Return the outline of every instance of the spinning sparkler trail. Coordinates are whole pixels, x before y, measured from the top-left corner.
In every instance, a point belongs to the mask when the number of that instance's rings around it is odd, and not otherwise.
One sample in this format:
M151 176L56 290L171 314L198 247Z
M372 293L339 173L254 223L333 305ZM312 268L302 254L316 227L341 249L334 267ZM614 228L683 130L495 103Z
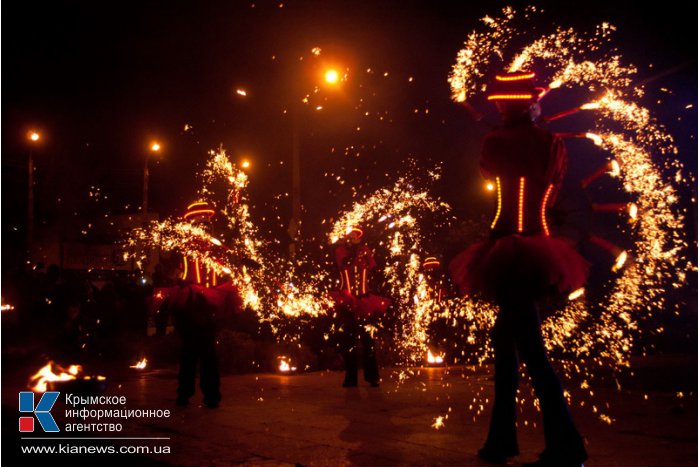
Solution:
M619 179L622 189L634 202L592 205L594 211L617 210L627 213L629 222L622 227L632 240L632 248L628 251L598 236L588 235L590 243L608 250L614 257L611 269L615 275L602 296L586 302L582 289L571 295L569 304L563 312L545 320L544 331L547 347L559 354L566 353L569 357L561 362L567 376L580 375L583 380L581 387L587 387L586 379L592 378L592 367L604 367L619 371L628 366L633 347L638 344L643 321L662 311L672 308L679 313L681 303L668 303L668 292L683 286L688 272L695 269L685 256L688 246L684 236L684 209L679 205L678 186L687 180L672 138L639 101L645 90L633 84L637 70L634 66L623 64L623 59L610 43L615 27L606 23L599 25L593 34L581 34L570 28L557 27L554 31L533 40L524 25L541 11L531 6L520 13L507 6L499 17L483 17L485 30L469 34L449 77L453 99L458 102L478 99L491 76L501 71L518 72L537 70L539 77L547 77L549 84L541 90L540 99L548 100L568 91L588 95L588 100L575 108L544 119L546 123L582 111L592 112L595 120L593 128L560 134L560 136L588 138L611 155L599 170L582 180L581 187L586 187L605 174Z
M162 248L167 251L174 251L196 260L207 269L214 271L217 275L228 278L240 292L244 305L257 313L259 321L268 321L276 332L285 321L301 317L313 317L325 313L331 302L319 294L319 284L326 280L325 274L321 272L303 281L295 280L294 267L290 261L272 254L268 242L261 237L251 217L246 190L248 183L248 176L230 161L222 147L217 151L210 151L206 166L200 174L202 184L198 195L225 217L225 228L219 237L186 220L172 219L152 223L148 228L134 230L129 241L131 246L139 245Z

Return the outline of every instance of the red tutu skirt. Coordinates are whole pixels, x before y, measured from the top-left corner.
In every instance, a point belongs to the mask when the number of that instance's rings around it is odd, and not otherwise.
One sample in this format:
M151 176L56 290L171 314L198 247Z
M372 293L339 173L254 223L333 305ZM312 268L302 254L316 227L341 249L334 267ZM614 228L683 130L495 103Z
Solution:
M358 298L344 290L342 291L331 291L330 295L337 306L347 306L357 317L367 317L376 314L385 313L388 307L391 303L390 299L370 293Z
M222 316L227 314L239 312L243 310L243 300L237 287L227 283L218 286L209 288L194 284L189 284L185 287L176 286L172 287L155 289L152 299L151 306L152 310L157 310L166 299L170 299L170 305L179 308L183 308L187 307L190 299L190 293L202 295L205 299L207 303L215 307L217 315Z
M578 289L585 283L590 264L580 255L568 241L562 238L540 235L527 236L512 235L476 243L460 253L450 262L449 269L452 277L462 294L479 294L486 298L497 298L498 293L527 293L532 297L539 298L551 292L565 293Z

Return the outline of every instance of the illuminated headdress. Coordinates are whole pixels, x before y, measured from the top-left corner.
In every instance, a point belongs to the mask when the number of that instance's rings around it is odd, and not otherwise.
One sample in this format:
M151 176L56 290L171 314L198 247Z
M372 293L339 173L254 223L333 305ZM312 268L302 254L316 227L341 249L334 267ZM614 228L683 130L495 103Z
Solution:
M357 226L350 226L346 232L346 236L350 236L352 233L356 234L358 238L360 238L364 235L362 229Z
M207 202L203 201L197 201L189 205L183 217L185 220L196 221L202 221L211 219L214 215L215 211Z
M422 264L423 269L430 270L438 268L440 265L440 261L435 257L428 257L426 258L425 258Z
M487 97L488 101L537 101L541 94L541 89L535 87L534 79L535 77L535 72L510 72L497 75L494 80L488 88L489 93Z

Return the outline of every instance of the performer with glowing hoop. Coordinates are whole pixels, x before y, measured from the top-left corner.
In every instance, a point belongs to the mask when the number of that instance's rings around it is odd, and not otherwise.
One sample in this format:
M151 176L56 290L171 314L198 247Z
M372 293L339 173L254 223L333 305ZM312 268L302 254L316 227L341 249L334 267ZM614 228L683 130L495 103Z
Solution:
M374 315L384 313L390 303L389 299L370 293L368 286L369 273L377 266L370 248L359 241L364 232L357 226L350 228L343 241L335 249L335 258L341 278L340 289L330 293L336 304L336 312L340 318L341 344L346 372L343 387L357 387L358 357L358 340L362 348L364 378L373 387L378 387L380 380L373 333L376 328L366 321Z
M222 280L215 269L204 264L195 250L208 251L217 248L217 243L202 245L191 245L192 254L183 254L182 282L175 292L172 308L177 330L182 340L182 346L178 381L177 400L178 405L187 405L190 397L194 395L197 365L200 364L200 386L204 396L204 405L210 408L217 408L221 399L219 370L216 346L216 316L241 308L242 301L237 288ZM202 225L210 222L215 213L214 209L206 202L197 202L190 205L184 215L184 219L195 225ZM218 246L225 250L219 242Z
M491 463L505 463L507 458L519 454L516 430L516 397L519 359L525 363L542 411L546 446L535 465L558 467L577 466L587 459L586 449L570 415L560 382L548 359L541 332L538 301L553 293L564 293L581 287L586 279L588 264L568 242L551 234L547 216L563 180L567 159L564 143L550 132L533 125L533 118L539 110L538 101L539 91L534 84L535 73L520 72L498 75L490 87L488 100L495 103L504 123L485 137L481 157L481 173L494 185L496 198L495 214L491 224L490 239L473 245L458 255L450 264L451 275L463 294L480 294L499 303L499 312L491 335L495 358L495 397L488 437L484 446L478 453L479 457Z

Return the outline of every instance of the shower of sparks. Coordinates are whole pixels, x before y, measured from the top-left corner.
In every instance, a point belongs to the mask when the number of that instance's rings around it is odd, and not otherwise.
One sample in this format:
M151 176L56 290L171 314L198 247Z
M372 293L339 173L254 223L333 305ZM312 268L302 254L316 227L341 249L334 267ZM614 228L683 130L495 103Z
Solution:
M395 339L402 359L407 363L415 363L423 360L427 350L428 338L427 328L435 317L433 301L420 299L427 295L426 284L421 269L421 261L432 253L428 249L429 242L440 224L447 221L449 206L438 199L433 198L423 185L436 181L440 176L436 171L430 171L423 181L412 163L409 170L417 173L399 177L392 187L379 189L361 201L355 202L350 210L340 214L328 236L332 244L350 232L353 226L362 226L366 237L371 239L371 245L385 260L383 266L374 273L382 275L387 286L387 295L391 297L398 320ZM429 230L424 221L429 214L436 220Z
M311 277L297 277L293 262L271 252L270 245L261 236L251 217L250 207L247 196L248 176L227 157L224 148L211 152L204 168L199 175L202 183L198 193L200 199L208 202L217 212L211 227L191 223L179 217L153 222L146 228L133 230L128 241L131 251L143 251L147 248L159 248L165 251L173 251L190 258L198 260L200 264L226 278L239 290L244 306L256 312L260 321L268 321L276 333L288 333L279 337L293 340L298 336L301 320L325 314L331 304L331 300L319 292L322 283L327 282L327 276L322 271ZM224 219L225 227L216 235L211 231L215 230L217 216ZM299 321L295 327L289 323L295 320Z
M444 422L447 417L448 416L439 416L434 419L433 425L432 423L431 427L437 430L438 430L445 427L445 423Z
M638 103L644 94L643 87L634 85L637 68L624 62L610 42L615 26L603 22L592 34L582 34L570 28L556 27L554 31L533 40L533 29L525 26L527 22L542 11L530 6L521 12L506 6L499 17L483 17L484 29L469 34L449 77L453 100L460 102L475 98L486 89L488 82L496 72L539 70L539 79L545 86L543 97L545 102L568 90L588 93L588 102L551 118L562 118L581 110L591 113L595 120L593 128L565 135L585 137L610 154L609 175L618 179L625 194L635 200L628 205L629 223L620 226L633 243L626 251L618 250L610 265L616 275L601 297L581 298L583 290L573 292L565 310L546 320L543 329L547 348L557 355L567 355L560 362L568 378L577 375L590 379L593 368L611 368L617 372L629 366L631 353L635 345L641 346L641 322L666 309L681 306L667 302L667 291L683 287L688 272L696 269L685 256L688 246L684 233L685 211L679 204L678 186L693 177L684 174L673 140L645 107ZM469 299L463 299L463 308L444 308L448 320L465 311L469 329L480 330L489 323L471 321ZM600 420L611 424L612 418L599 413ZM480 346L479 356L485 357L489 352ZM664 173L673 173L673 179L668 180Z

